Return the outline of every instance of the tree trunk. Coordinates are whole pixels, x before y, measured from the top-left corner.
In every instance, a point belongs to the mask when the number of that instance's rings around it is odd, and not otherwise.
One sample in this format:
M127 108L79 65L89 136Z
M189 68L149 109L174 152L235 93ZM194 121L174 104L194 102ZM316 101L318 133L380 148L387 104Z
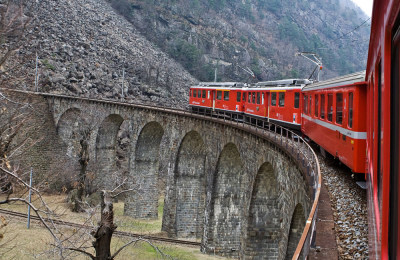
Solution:
M79 162L81 166L80 172L78 178L78 184L76 196L75 198L72 198L74 204L73 205L72 211L75 212L79 212L83 211L82 206L83 194L84 196L85 191L86 171L89 160L88 143L86 139L87 138L84 138L80 140L81 149L79 157Z
M110 246L113 233L117 227L113 222L113 205L111 196L108 191L101 191L101 200L102 198L101 207L101 220L98 227L96 232L93 235L96 240L93 243L96 253L96 260L111 260L111 255Z

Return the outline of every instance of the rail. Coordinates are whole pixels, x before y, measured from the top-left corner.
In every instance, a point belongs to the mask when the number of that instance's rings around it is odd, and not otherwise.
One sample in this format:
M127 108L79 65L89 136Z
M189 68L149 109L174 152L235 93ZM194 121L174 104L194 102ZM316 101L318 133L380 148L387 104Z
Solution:
M199 247L202 246L200 242L185 240L174 239L162 237L147 235L115 230L114 235L121 237L129 237L140 238L153 241L163 242L175 244L187 245ZM60 220L59 219L45 218L44 221L50 221L55 224L60 225L83 229L92 228L86 225ZM1 213L21 218L27 218L28 216L27 214L8 210L0 209L0 213ZM31 219L35 221L41 221L39 217L35 216L31 216Z
M303 171L304 176L309 185L309 193L313 201L312 207L306 222L303 232L293 256L292 260L304 259L308 256L310 248L315 239L316 221L318 204L321 186L321 173L318 159L315 153L308 143L297 133L281 126L270 122L265 118L225 111L213 111L209 109L185 110L167 107L163 106L147 105L136 103L129 103L117 101L109 99L97 99L85 98L74 96L14 90L10 91L43 96L51 98L57 98L72 99L93 102L98 102L131 107L181 115L201 119L231 126L241 130L246 131L273 143L294 159L294 160Z

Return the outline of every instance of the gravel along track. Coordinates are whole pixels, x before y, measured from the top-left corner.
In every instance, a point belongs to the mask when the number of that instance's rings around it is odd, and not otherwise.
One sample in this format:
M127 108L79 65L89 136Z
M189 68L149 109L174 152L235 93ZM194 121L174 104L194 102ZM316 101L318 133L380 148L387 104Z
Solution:
M368 216L366 195L366 191L359 187L351 176L351 172L348 168L330 160L319 157L323 181L327 188L329 193L335 225L336 238L340 259L368 259Z

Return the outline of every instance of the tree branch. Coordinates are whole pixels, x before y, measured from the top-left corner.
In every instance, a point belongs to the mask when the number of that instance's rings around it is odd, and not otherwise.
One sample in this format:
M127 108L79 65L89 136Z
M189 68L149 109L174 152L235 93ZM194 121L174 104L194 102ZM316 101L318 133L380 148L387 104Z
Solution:
M70 248L69 247L65 248L65 249L73 251L79 252L88 256L92 259L95 260L96 258L95 256L90 253L85 251L78 248Z

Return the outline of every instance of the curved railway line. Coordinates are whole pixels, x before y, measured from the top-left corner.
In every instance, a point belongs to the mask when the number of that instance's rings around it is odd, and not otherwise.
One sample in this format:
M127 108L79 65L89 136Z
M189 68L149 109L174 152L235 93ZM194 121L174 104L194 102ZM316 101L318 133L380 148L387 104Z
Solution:
M296 260L308 255L313 237L315 235L318 204L321 186L321 173L317 155L307 142L298 133L285 128L279 125L269 122L269 120L246 115L241 119L234 117L232 113L220 112L217 111L209 113L194 113L186 110L160 106L138 104L136 103L128 103L106 99L96 99L54 94L14 90L14 92L37 95L45 97L49 99L60 98L77 100L83 102L98 102L135 108L141 110L149 110L162 113L169 113L178 115L184 117L190 117L196 119L203 120L232 127L252 134L271 143L278 149L292 159L295 164L301 169L304 178L309 187L309 192L312 202L311 209L308 216L300 239L292 259ZM181 240L116 231L115 230L114 234L118 236L133 237L139 237L150 240L184 245L197 246L201 246L200 242ZM78 227L83 227L83 225L56 220L54 223ZM20 217L27 217L27 215L22 213L14 213L22 215ZM6 214L4 210L0 210Z
M175 244L186 245L200 247L201 243L200 242L174 239L162 237L148 235L144 235L140 234L121 231L116 230L113 234L120 237L142 238L144 239L153 241L170 243ZM89 226L85 225L56 219L44 218L44 220L53 222L53 223L66 226L78 228L89 228ZM0 209L0 213L9 215L15 217L24 218L28 218L28 214L8 210ZM31 219L35 221L41 221L39 217L31 215Z

